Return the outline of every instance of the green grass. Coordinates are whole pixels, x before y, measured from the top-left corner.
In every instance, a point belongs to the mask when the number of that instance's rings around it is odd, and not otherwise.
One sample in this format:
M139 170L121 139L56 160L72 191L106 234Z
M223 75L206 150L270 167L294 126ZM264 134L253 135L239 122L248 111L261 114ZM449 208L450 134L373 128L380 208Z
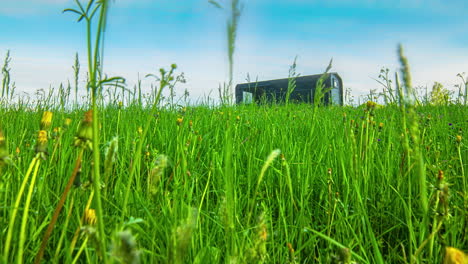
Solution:
M410 254L420 246L419 235L423 231L426 239L432 227L422 231L418 222L423 217L418 195L414 190L420 183L411 161L407 160L403 143L401 114L398 108L387 107L373 110L372 116L362 108L341 107L319 108L312 120L313 110L309 105L224 107L220 108L198 107L168 111L161 110L149 127L146 138L142 139L138 129L145 122L151 111L135 105L122 108L109 105L100 111L101 141L100 151L103 158L106 143L117 137L118 148L107 182L102 182L102 203L105 231L109 244L118 231L129 229L134 236L144 262L165 263L216 263L234 259L244 263L247 259L264 260L268 263L286 263L291 260L287 242L295 249L294 255L296 262L329 262L341 245L352 250L352 259L361 263L377 263L379 253L387 263L410 262ZM466 170L467 149L464 137L458 144L455 137L468 129L466 106L416 107L421 131L421 151L426 167L430 220L442 219L434 214L438 170L442 170L449 185L450 197L448 204L450 217L443 218L443 226L435 237L431 252L426 245L418 259L439 263L445 246L464 248L468 241L467 233L466 188L462 167ZM34 258L53 211L73 170L79 150L73 147L74 137L84 111L51 111L55 112L51 128L61 127L66 117L73 120L69 128L61 130L60 136L49 138L49 156L41 163L30 203L26 228L23 260L30 263ZM24 176L36 154L34 148L41 115L39 111L20 111L2 107L0 111L0 122L13 163L3 168L0 219L2 230L0 248L4 248L7 229ZM80 176L82 186L72 188L45 251L44 259L72 260L85 240L80 236L74 248L70 248L75 230L85 224L80 221L92 189L84 184L92 178L92 154L85 150ZM91 232L78 261L97 262L102 251ZM17 259L21 215L26 206L24 196L19 206L8 260L3 261L10 263ZM136 147L144 139L139 168L134 176L126 208L122 208ZM268 168L263 168L271 151L280 149L282 154L271 160ZM161 154L168 158L168 167L161 166ZM60 249L55 248L63 235ZM233 187L225 185L228 178ZM184 118L178 126L177 118Z

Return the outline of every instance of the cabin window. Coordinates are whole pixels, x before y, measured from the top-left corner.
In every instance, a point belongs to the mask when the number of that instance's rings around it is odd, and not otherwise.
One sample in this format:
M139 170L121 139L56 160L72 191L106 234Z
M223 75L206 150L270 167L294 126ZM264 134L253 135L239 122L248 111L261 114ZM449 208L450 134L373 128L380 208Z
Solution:
M243 91L243 103L249 104L252 103L253 99L253 94L250 92Z

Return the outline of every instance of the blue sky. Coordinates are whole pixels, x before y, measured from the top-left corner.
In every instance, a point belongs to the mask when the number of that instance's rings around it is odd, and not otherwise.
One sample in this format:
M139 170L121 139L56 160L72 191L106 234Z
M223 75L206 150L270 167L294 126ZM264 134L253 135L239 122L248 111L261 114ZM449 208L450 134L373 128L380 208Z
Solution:
M468 1L461 0L244 0L238 31L235 56L234 83L245 82L248 73L252 79L262 80L287 77L289 67L297 55L297 71L302 75L321 73L333 57L333 70L343 77L345 87L350 88L356 96L368 93L370 89L382 89L373 78L377 78L382 67L395 71L399 67L396 55L397 44L402 43L410 63L414 86L432 86L434 81L442 82L449 90L459 83L456 74L468 71ZM175 88L180 96L186 88L194 101L209 94L216 99L218 85L227 81L227 62L225 34L227 12L215 8L205 0L116 0L111 5L108 29L106 33L105 73L126 77L130 89L139 77L175 63L179 66L178 70L185 73L187 83ZM8 48L12 54L11 75L19 90L31 93L40 88L54 87L73 79L72 67L75 52L79 53L82 69L86 68L84 23L76 23L76 15L60 12L66 7L76 7L73 0L2 0L0 7L0 22L2 29L0 36L0 54L2 61ZM148 88L151 80L143 79L143 86ZM219 0L226 5L228 0Z

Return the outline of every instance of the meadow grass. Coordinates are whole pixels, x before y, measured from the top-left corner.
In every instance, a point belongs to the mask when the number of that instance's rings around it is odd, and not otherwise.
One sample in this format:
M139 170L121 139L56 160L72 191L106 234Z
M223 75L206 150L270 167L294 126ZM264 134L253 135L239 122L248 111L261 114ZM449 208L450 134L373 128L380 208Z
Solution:
M270 263L328 263L342 246L352 251L352 259L361 263L377 263L379 253L388 264L408 262L422 242L417 238L422 231L427 239L433 225L421 230L419 223L423 211L417 194L411 188L420 184L420 180L412 171L414 163L407 160L400 111L397 107L387 107L370 111L364 107L333 107L314 109L308 105L213 107L190 107L173 110L160 109L149 127L126 207L122 209L137 146L142 139L142 127L152 110L135 105L124 107L109 105L100 111L102 145L98 147L103 158L107 144L113 140L117 142L111 168L101 165L100 170L106 173L107 180L100 182L106 238L112 238L113 249L117 248L119 231L130 230L140 251L140 257L144 262L163 263L219 263L229 258L242 262L254 260ZM429 250L426 245L417 259L439 263L445 246L464 248L467 243L466 183L465 178L467 150L461 133L467 129L465 106L420 107L416 109L421 130L421 152L426 165L429 212L427 216L432 222L441 224ZM84 110L60 111L50 110L54 113L48 148L49 154L38 169L36 183L28 183L33 190L30 197L23 254L25 262L31 262L40 246L41 238L72 171L79 151L73 145ZM104 252L112 252L114 258L122 253L100 249L93 224L87 224L82 218L91 193L92 154L85 150L78 182L72 189L57 223L45 252L45 259L73 260L84 243L79 261L97 262ZM26 171L35 155L36 136L42 113L35 111L22 111L1 107L0 120L12 163L3 167L0 222L7 228ZM18 259L21 211L27 210L24 198L18 208L18 220L14 223L8 263ZM446 212L441 212L440 170L447 185ZM226 174L230 174L233 184L231 195L226 192ZM229 216L227 201L229 194L233 200L233 215ZM81 234L72 248L73 235L79 227ZM66 129L63 124L67 117L73 121ZM5 236L1 235L0 248L5 247ZM97 208L94 201L89 208ZM277 150L273 156L268 157L273 150Z

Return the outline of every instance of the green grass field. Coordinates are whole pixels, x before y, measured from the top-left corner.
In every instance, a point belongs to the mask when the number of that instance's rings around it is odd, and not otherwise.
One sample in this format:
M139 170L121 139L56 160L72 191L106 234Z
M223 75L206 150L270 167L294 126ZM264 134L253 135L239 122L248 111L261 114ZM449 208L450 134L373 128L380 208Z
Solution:
M100 147L102 180L101 185L103 217L106 237L112 249L104 252L96 241L96 223L82 218L86 207L95 208L95 203L87 204L94 192L90 185L93 164L90 151L84 151L80 172L70 192L47 245L45 259L68 263L73 260L90 263L98 262L99 255L107 252L115 257L126 255L130 249L117 238L120 231L130 230L143 262L164 263L216 263L236 259L240 262L295 263L328 263L346 246L352 253L351 259L360 263L398 263L409 262L421 246L417 259L440 264L445 246L464 248L468 242L468 231L466 166L467 150L463 137L457 141L467 127L468 109L461 106L423 107L417 108L421 139L420 148L425 165L427 194L428 222L424 225L419 192L419 177L412 159L414 148L410 138L409 151L404 148L405 134L399 109L388 107L369 111L365 108L336 107L320 108L315 112L309 105L228 107L224 108L191 107L170 111L160 111L152 118L145 138L142 127L150 113L139 106L122 107L109 105L101 111ZM8 258L3 261L10 263L19 257L20 237L24 235L23 260L30 264L40 247L41 240L67 182L72 175L80 150L73 142L85 110L53 111L45 157L27 179L25 175L34 157L42 111L29 111L0 108L0 122L4 136L3 147L10 153L11 165L3 167L1 182L1 215L2 236L0 248L4 248L8 227L13 228ZM137 146L142 140L141 161L135 164ZM130 194L124 208L125 195L130 185ZM21 221L26 221L24 232L20 232ZM132 180L129 176L132 167L136 171ZM63 124L68 117L72 120L68 127ZM11 215L15 210L17 214L14 224Z

